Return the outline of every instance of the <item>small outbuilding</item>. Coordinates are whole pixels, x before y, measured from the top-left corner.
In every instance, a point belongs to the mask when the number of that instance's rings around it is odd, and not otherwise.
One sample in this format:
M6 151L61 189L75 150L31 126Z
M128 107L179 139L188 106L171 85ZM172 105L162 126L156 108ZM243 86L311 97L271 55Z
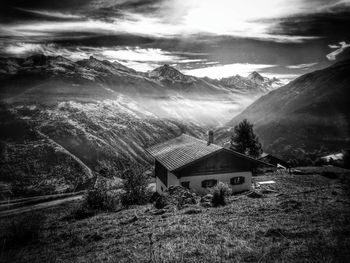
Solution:
M232 150L224 148L213 143L213 134L209 134L209 142L184 134L178 137L154 146L147 149L147 152L153 156L155 160L155 166L156 188L157 192L161 193L168 189L171 185L175 186L180 185L196 192L204 192L207 188L215 186L220 181L229 184L234 193L252 189L252 171L260 165L269 166L268 164Z

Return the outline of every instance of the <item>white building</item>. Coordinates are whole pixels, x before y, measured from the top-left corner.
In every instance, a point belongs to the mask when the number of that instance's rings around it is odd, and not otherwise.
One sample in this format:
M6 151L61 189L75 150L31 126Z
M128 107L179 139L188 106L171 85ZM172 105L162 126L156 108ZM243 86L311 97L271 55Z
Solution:
M242 154L219 146L212 143L214 134L210 134L208 142L183 134L181 136L146 149L155 159L156 189L158 193L163 193L170 185L181 185L190 189L196 192L205 192L208 187L214 186L220 181L229 184L234 193L252 189L252 171L259 165L269 165L265 163Z

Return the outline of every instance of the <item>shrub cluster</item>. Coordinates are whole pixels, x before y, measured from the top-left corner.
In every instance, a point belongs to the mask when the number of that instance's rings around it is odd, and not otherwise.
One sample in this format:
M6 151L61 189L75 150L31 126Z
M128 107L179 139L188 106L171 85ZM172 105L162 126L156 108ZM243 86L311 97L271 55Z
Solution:
M85 194L83 202L77 207L72 211L71 215L68 216L68 219L76 219L78 220L90 217L100 212L105 211L115 211L118 207L120 203L120 194L112 190L110 186L109 188L105 180L100 180L90 189Z
M122 193L121 200L122 205L126 207L130 205L139 205L147 203L151 197L151 193L148 188L148 181L149 183L148 177L144 175L142 167L134 164L131 168L124 171L123 176L124 181L123 184L123 188L124 192Z
M154 207L158 209L162 209L168 205L168 201L165 195L160 195L155 199L154 206Z
M85 196L83 203L72 212L68 219L83 219L94 215L99 212L106 211L108 212L115 211L119 208L134 205L145 204L150 200L151 194L148 188L148 179L144 174L141 166L133 165L131 167L123 172L123 184L112 186L103 177L95 183L94 187L88 190Z
M105 181L101 181L91 189L89 190L88 191L85 197L85 203L86 207L93 210L108 211L112 211L116 209L119 203L119 195L110 190Z
M232 193L232 191L228 184L222 182L218 182L218 184L212 188L211 187L210 191L213 196L211 201L213 206L215 207L219 206L223 206L227 204L226 203L225 197L231 195Z

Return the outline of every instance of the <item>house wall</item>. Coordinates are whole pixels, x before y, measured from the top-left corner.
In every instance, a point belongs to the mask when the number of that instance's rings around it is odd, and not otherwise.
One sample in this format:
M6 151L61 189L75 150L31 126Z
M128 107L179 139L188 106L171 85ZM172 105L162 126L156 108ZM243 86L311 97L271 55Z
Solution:
M252 189L252 172L248 171L244 172L237 172L229 173L213 174L199 175L186 177L182 177L179 179L179 183L189 181L190 183L190 189L194 191L201 192L206 192L207 190L206 188L202 188L202 181L210 179L214 179L228 184L234 192L239 192ZM230 185L230 179L233 177L244 177L245 179L244 183L239 185Z
M155 164L155 174L156 178L158 178L163 184L163 185L167 186L168 182L167 181L167 174L168 170L159 162L156 159Z
M167 188L167 187L157 176L156 179L156 191L160 194L164 192Z
M191 176L178 178L172 173L168 171L168 186L176 186L181 185L181 182L190 182L190 189L197 192L205 192L209 189L202 188L202 181L210 179L214 179L218 181L224 182L228 184L234 192L239 192L252 189L252 172L248 171L244 172L235 172L229 173L211 174ZM230 179L233 177L244 177L246 181L242 184L238 185L230 185ZM161 186L163 186L163 190L167 189L163 183L157 178L157 192L162 194Z
M172 185L175 186L181 185L180 184L180 180L173 174L174 173L168 172L168 187Z
M156 177L156 191L161 194L162 193L168 188L166 187L172 186L170 185L176 186L180 185L180 182L178 178L172 173L168 171L167 172L167 177L166 182L167 180L167 185L166 185L162 182L165 181L160 179L162 178ZM163 191L162 189L163 186Z

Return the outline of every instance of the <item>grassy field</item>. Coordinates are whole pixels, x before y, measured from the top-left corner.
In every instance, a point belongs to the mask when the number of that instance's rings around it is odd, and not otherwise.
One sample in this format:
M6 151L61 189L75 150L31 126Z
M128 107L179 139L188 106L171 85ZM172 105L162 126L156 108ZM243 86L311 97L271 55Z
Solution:
M340 169L327 168L326 170L336 174L336 180L323 173L325 168L301 168L300 174L270 173L255 178L256 181L273 180L277 183L257 190L264 195L259 198L252 198L242 194L229 197L227 206L216 208L204 208L198 205L192 205L180 210L173 208L162 210L155 209L151 204L111 213L102 213L78 220L70 216L79 204L66 205L45 211L45 223L40 223L39 235L27 243L19 241L9 248L3 246L0 253L0 262L179 262L350 262L350 200L348 178L350 174ZM11 223L20 218L7 218L0 221L0 228ZM31 218L43 218L35 213ZM21 218L29 216L21 214Z

